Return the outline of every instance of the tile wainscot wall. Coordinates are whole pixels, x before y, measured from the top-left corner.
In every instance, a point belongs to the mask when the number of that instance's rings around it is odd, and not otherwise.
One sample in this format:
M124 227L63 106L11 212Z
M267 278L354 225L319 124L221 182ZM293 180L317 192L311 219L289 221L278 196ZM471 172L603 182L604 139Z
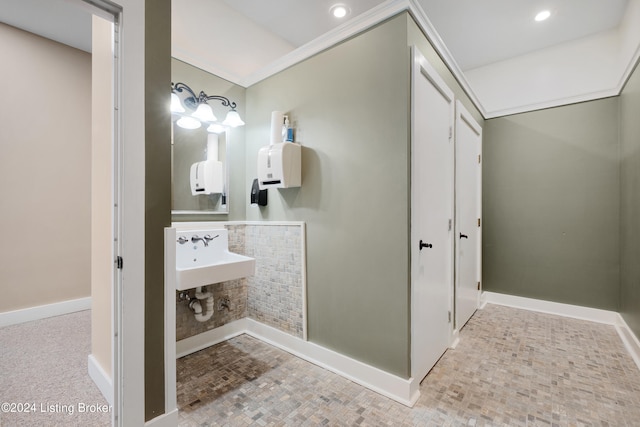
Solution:
M178 341L224 325L233 321L247 317L299 338L304 338L304 293L303 250L302 246L304 227L300 225L265 224L228 224L224 226L229 231L229 251L256 258L255 275L247 278L214 284L207 286L214 293L214 316L206 322L198 322L189 308L187 301L180 301L176 292L176 337ZM229 298L229 307L220 309L219 302L223 298ZM190 290L190 296L194 296L196 290Z

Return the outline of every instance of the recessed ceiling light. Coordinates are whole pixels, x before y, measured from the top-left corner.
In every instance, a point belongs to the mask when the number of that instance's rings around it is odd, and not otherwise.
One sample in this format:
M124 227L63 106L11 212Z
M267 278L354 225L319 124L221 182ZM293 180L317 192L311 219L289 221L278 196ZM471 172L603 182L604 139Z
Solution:
M535 21L539 22L543 21L547 19L551 16L551 12L548 10L544 10L540 12L535 16Z
M342 4L336 4L331 7L330 11L334 17L339 18L343 18L348 15L350 11L348 7Z

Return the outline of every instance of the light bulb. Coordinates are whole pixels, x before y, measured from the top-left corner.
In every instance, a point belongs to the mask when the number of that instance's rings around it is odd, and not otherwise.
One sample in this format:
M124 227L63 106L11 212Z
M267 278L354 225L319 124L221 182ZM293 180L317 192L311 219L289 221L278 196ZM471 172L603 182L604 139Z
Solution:
M539 22L543 21L547 19L551 16L551 12L548 10L544 10L540 12L535 16L535 21Z

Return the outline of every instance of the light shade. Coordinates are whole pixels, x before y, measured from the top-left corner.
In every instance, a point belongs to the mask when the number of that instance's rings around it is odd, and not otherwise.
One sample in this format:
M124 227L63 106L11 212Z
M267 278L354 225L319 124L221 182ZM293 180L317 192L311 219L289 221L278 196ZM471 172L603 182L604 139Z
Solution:
M171 113L183 113L186 111L185 110L179 98L176 93L171 93L171 100L170 109Z
M223 120L223 125L234 127L242 126L246 124L245 123L241 118L239 114L234 110L228 112L226 117L224 121Z
M211 108L208 104L202 103L198 105L196 111L191 115L195 118L201 121L206 122L213 122L217 120Z
M186 129L196 129L200 127L202 123L198 120L192 117L187 116L183 116L175 123L180 127Z

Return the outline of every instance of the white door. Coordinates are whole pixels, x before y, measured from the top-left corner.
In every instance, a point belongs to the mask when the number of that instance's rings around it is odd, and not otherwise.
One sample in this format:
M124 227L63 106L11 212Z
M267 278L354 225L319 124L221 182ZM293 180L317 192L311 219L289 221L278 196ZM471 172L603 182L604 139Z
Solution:
M481 157L482 129L458 100L456 111L455 146L456 156L455 163L456 225L456 279L455 300L456 326L458 330L463 327L478 307L480 290L481 243Z
M453 283L453 234L451 221L453 217L453 149L452 134L454 118L454 95L418 50L414 47L412 82L412 176L411 235L411 343L411 370L413 379L422 380L446 350L450 343L452 329L450 323Z

